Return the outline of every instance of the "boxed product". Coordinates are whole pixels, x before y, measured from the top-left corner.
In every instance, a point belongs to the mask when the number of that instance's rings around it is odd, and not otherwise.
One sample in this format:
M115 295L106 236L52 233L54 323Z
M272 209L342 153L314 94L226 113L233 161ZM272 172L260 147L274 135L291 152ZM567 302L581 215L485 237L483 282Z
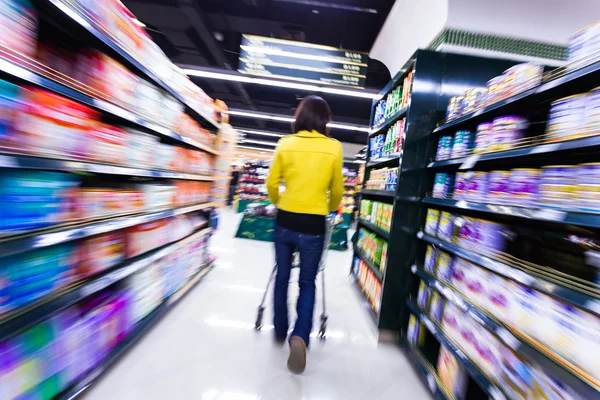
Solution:
M461 399L466 396L467 385L469 380L468 374L455 357L442 345L440 349L437 368L440 379L449 390L453 393L456 398Z
M433 274L435 269L436 255L436 249L431 245L427 245L425 257L424 262L424 268L428 273Z
M424 231L428 234L431 235L435 236L437 232L440 215L440 211L438 210L432 209L428 209L427 214Z
M410 315L408 327L407 332L407 339L410 344L414 346L420 346L424 343L425 337L425 332L415 315Z
M105 234L83 240L79 246L80 252L80 264L79 273L82 278L92 276L109 269L122 262L125 258L125 239L124 232L119 231Z
M421 281L419 287L419 289L417 297L417 303L419 307L423 310L427 310L428 303L430 290L429 286L424 282L426 281Z
M452 271L454 260L449 254L442 251L437 251L437 257L436 276L442 281L446 282L450 282L452 278Z

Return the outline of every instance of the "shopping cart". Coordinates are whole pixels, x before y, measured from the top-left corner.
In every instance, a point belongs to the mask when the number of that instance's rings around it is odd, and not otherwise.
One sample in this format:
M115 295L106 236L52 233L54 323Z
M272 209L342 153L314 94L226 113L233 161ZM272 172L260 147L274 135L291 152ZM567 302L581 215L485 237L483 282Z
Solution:
M325 264L328 251L330 245L334 222L334 217L326 216L326 228L324 242L324 250L319 265L317 277L321 276L322 294L322 313L320 317L320 326L318 334L318 338L325 339L328 317L326 312L325 279ZM257 316L255 324L255 328L257 331L261 330L265 307L266 300L271 284L274 279L277 272L277 264L275 263L272 270L260 304L257 311ZM292 268L299 268L299 255L296 251L293 258L293 263Z

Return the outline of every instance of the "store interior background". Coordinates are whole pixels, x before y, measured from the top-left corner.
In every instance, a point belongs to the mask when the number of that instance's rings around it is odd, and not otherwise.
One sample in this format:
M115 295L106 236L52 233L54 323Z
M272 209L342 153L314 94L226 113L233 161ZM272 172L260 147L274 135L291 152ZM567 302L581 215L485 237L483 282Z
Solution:
M46 150L34 141L8 143L0 130L0 177L52 170L86 190L106 193L105 200L89 199L94 216L77 209L77 218L60 219L49 225L2 229L0 256L10 267L0 268L0 400L117 399L200 399L204 400L327 399L567 400L600 399L600 188L600 27L600 1L590 0L356 0L120 0L135 21L181 73L201 89L199 110L185 97L175 99L189 124L166 126L160 108L141 116L139 109L77 80L8 51L0 37L0 79L15 85L47 90L98 111L97 119L139 137L135 149L154 143L163 150L110 159L110 149L97 158ZM306 374L297 377L286 370L287 349L272 342L271 292L262 319L257 310L273 264L273 206L268 206L263 182L279 139L291 133L292 118L301 99L313 93L326 99L332 110L331 136L342 143L347 174L345 204L340 208L324 274L329 321L320 341L321 304L318 300ZM252 76L238 71L242 35L254 35L369 54L364 88ZM163 94L177 92L132 54L107 30L115 27L79 13L95 4L90 0L4 0L0 14L6 21L31 2L44 22L44 41L57 32L56 46L78 43L106 53ZM19 266L55 258L49 253L58 248L77 251L66 271L22 272ZM115 203L135 191L149 204L122 211ZM0 181L0 214L14 205L10 182ZM149 160L173 149L181 160L165 165ZM378 117L382 101L393 91L395 111ZM26 292L31 283L45 285L43 295ZM63 67L64 50L47 58ZM15 99L2 91L0 108ZM481 90L495 101L480 100ZM229 185L235 169L238 185ZM130 306L135 318L123 317Z

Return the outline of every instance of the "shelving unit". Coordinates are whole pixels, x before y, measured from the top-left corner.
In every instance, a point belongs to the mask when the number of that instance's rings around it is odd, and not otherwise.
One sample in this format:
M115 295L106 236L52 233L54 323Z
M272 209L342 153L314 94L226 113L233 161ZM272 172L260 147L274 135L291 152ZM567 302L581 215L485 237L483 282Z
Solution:
M404 263L404 258L415 251L415 233L420 229L415 226L420 217L421 199L424 195L424 185L409 170L420 171L428 148L425 138L435 127L435 123L443 117L450 94L442 91L455 83L462 86L466 82L474 82L485 85L490 76L500 73L514 64L505 61L419 50L412 57L380 93L380 98L372 101L371 126L374 121L379 102L400 85L405 85L404 79L412 75L411 89L406 95L407 104L399 109L380 124L372 128L369 137L365 174L361 200L379 202L393 206L389 233L379 228L377 223L364 215L359 220L358 226L372 232L388 244L387 258L381 268L386 272L381 276L380 311L376 324L380 330L400 331L409 315L402 305L410 287L410 264ZM397 170L398 180L395 190L367 190L366 185L373 171L382 168ZM387 135L387 130L403 119L403 132L395 132L396 146L390 154L372 157L373 144L378 136ZM355 251L352 269L356 277L357 261L361 259L362 253ZM467 70L462 67L467 64L472 66ZM422 87L432 88L425 91Z
M600 326L600 294L595 278L598 266L596 248L600 232L599 214L591 207L582 208L577 202L579 192L575 189L557 205L538 198L531 202L521 202L515 192L507 191L506 197L500 200L486 192L483 196L463 197L461 190L434 193L435 174L482 173L521 170L532 171L550 165L570 166L598 162L599 135L558 140L546 135L550 105L557 100L594 89L600 76L600 62L578 68L571 66L546 72L540 85L451 121L431 124L413 142L407 137L397 192L413 200L395 208L390 245L400 220L406 229L402 254L388 262L384 299L389 289L387 282L392 271L399 269L411 273L403 278L405 309L399 309L401 344L410 351L412 345L427 353L436 353L441 345L453 354L468 377L466 398L476 398L470 390L477 390L481 397L508 399L522 397L510 383L517 377L511 371L531 374L531 379L517 390L553 392L565 397L596 398L600 396L600 371L596 364L585 361L587 356L595 347L582 339L579 322L589 327ZM513 113L532 121L522 141L507 144L502 151L469 150L463 157L435 160L439 137L463 130L474 131L480 123ZM499 365L510 365L511 369L484 372L488 367L472 350L473 343L496 359ZM467 86L480 87L500 72L478 68L481 81L471 80ZM597 342L600 330L593 328L586 337ZM450 332L456 323L463 335L458 338ZM411 357L417 368L424 368L422 359ZM572 185L587 184L575 169L572 175L583 181ZM543 382L562 382L560 389ZM440 110L430 113L444 119ZM564 340L569 340L572 346L563 347ZM464 70L473 69L473 65L463 65ZM500 241L489 240L497 234ZM506 178L507 189L512 181Z
M267 194L265 182L270 162L255 162L251 163L246 163L240 175L237 188L238 202L237 212L242 212L246 209L247 205L253 202L267 200Z
M106 3L89 13L77 0L23 0L10 12L32 23L23 25L22 39L37 51L23 51L13 37L0 40L0 88L6 115L14 111L14 119L3 118L0 142L0 191L3 213L0 223L0 256L3 266L0 277L0 358L13 360L3 367L4 378L26 361L30 368L27 385L18 383L4 394L10 397L73 399L81 394L209 272L213 260L208 253L210 212L221 204L226 194L221 188L229 175L230 153L236 135L213 102L164 56L126 12L108 17L117 19L127 15L115 29L128 30L125 35L107 31L102 7L123 8L121 2ZM41 63L44 53L66 48L71 58L59 66ZM37 360L50 354L60 354L61 363ZM134 49L127 45L134 35L140 35ZM85 340L95 334L103 336L103 341ZM114 79L109 86L99 83L100 78ZM94 80L88 80L88 71L95 71ZM71 74L52 68L69 69ZM160 108L164 114L150 112ZM77 365L67 361L77 359Z

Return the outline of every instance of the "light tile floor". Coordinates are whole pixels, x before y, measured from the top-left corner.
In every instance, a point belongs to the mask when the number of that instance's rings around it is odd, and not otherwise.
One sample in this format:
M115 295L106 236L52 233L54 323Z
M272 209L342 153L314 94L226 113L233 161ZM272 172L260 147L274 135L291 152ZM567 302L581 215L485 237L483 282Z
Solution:
M273 343L269 297L264 331L254 332L253 327L257 308L273 263L272 244L242 239L233 239L240 217L225 209L221 215L221 228L212 240L211 250L219 257L216 266L203 280L97 383L84 396L91 400L184 399L213 400L346 400L429 399L430 395L397 346L378 344L373 322L363 307L364 303L348 278L352 252L329 251L326 276L329 321L327 341L312 340L307 369L303 375L293 375L286 368L288 349ZM319 301L315 314L315 329L322 308ZM297 296L296 285L291 284L290 296ZM291 281L298 278L294 273Z

